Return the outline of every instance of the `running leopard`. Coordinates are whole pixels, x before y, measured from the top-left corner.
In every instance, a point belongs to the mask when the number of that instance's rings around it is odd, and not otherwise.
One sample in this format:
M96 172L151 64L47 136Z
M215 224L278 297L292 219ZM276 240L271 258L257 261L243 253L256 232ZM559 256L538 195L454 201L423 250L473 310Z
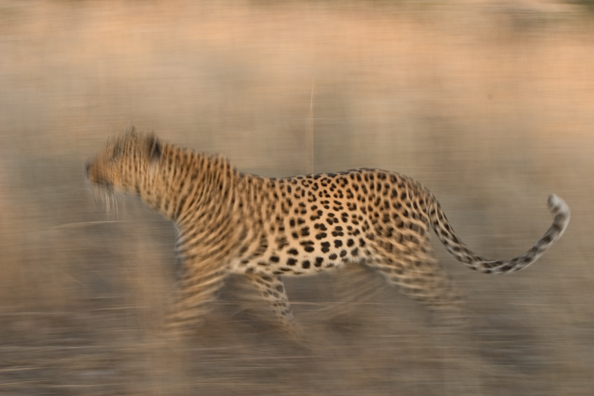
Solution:
M170 323L174 328L188 330L200 323L211 301L229 274L243 274L251 281L291 335L298 338L300 331L292 312L282 280L284 276L308 275L342 266L346 263L360 263L378 271L389 284L396 286L405 294L435 311L456 307L458 299L443 269L434 258L430 244L430 230L435 233L448 252L469 268L487 274L502 274L521 270L533 263L564 233L570 218L569 208L561 198L552 194L547 203L555 219L547 232L525 253L510 260L489 260L475 254L456 235L434 195L413 179L390 171L367 169L275 179L241 173L226 159L220 156L200 153L162 141L155 136L137 133L133 129L110 140L105 147L86 167L86 177L94 189L109 197L121 192L132 193L174 223L177 233L176 254L180 264L179 293Z

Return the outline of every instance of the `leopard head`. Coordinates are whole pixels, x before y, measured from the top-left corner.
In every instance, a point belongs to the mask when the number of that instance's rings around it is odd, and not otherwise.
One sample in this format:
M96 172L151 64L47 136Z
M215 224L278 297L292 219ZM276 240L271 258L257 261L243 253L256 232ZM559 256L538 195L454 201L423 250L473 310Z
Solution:
M94 159L86 163L86 177L93 190L110 195L117 193L139 192L140 187L146 184L151 173L150 169L160 162L162 155L162 145L157 136L138 134L132 126L123 134L109 140L104 149L96 155Z

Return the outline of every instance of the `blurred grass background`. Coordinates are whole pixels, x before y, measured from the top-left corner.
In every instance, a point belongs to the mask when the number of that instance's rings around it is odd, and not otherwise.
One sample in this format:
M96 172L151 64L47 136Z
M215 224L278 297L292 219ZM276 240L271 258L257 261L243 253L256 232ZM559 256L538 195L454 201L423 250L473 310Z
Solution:
M309 352L286 344L264 318L253 320L233 296L233 278L201 332L182 352L157 336L174 282L173 227L132 198L110 214L89 197L83 174L84 161L100 149L108 136L121 132L130 123L181 145L227 155L241 170L274 177L375 166L416 177L437 195L460 236L477 252L493 258L510 258L527 250L552 222L545 205L552 191L566 199L573 212L566 236L532 267L511 276L484 276L465 269L436 244L436 252L468 300L478 352L484 359L484 395L591 395L594 389L591 368L594 363L594 271L591 266L594 179L594 22L590 2L522 1L304 1L4 1L0 2L0 391L2 395L228 395L443 395L443 364L435 356L441 344L423 309L386 287L350 310L355 329L333 329L325 318L336 302L328 287L335 281L331 275L287 280L288 293L313 345Z

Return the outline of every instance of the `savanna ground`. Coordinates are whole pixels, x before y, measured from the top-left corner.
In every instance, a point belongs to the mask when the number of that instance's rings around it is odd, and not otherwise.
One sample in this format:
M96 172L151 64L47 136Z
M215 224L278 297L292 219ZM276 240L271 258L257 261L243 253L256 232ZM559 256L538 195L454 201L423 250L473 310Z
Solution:
M349 320L336 326L327 318L338 303L329 287L337 281L333 275L286 280L296 314L307 330L308 348L284 341L271 322L272 316L256 304L247 310L238 280L232 278L198 336L179 347L158 335L174 284L173 227L132 198L121 201L117 212L105 213L103 205L89 198L83 174L84 163L107 139L130 123L145 131L155 130L161 138L200 150L225 154L243 171L275 176L373 166L398 171L420 180L437 195L461 238L477 252L493 258L510 258L527 250L552 222L545 205L549 192L564 197L572 209L572 220L564 238L528 270L508 276L487 276L468 271L435 243L436 252L467 299L473 328L461 336L471 338L485 395L591 395L594 388L594 284L591 198L594 192L594 17L582 3L457 1L445 2L352 2L183 1L0 1L0 395L443 395L447 387L440 338L426 311L370 276L365 287L377 289L348 304Z

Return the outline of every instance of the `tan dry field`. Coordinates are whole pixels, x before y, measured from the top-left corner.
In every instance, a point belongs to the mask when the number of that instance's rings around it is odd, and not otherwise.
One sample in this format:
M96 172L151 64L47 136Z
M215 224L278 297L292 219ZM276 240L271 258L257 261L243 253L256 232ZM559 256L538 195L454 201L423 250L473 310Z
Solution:
M340 274L287 280L288 293L307 332L309 348L294 346L278 335L268 313L245 296L240 280L232 278L197 337L180 346L158 336L174 282L173 227L134 199L122 199L117 212L105 213L103 205L89 198L83 174L84 161L129 123L181 145L227 155L241 170L271 176L340 170L365 166L394 170L417 178L437 195L461 238L481 255L504 259L523 253L546 230L551 220L545 206L548 194L554 192L566 199L572 209L572 221L564 238L531 268L509 276L487 276L468 271L435 243L435 250L467 299L473 328L460 338L473 338L472 351L482 362L467 375L480 375L484 395L591 395L594 389L594 284L592 227L594 186L594 17L567 3L541 2L500 3L460 1L447 5L374 2L291 1L281 6L272 2L110 1L0 2L0 351L0 395L443 395L448 387L442 341L425 310L387 287L378 287L371 275L364 286L377 289L348 304L350 320L338 326L327 319L337 302L331 288Z

